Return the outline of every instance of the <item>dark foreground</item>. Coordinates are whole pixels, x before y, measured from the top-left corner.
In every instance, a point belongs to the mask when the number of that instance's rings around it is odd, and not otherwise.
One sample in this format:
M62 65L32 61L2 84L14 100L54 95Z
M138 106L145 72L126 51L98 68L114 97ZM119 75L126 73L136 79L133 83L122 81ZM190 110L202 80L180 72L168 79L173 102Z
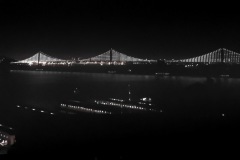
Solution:
M177 116L164 114L148 115L94 115L88 114L70 115L60 114L50 115L19 109L12 108L5 110L5 113L1 112L1 120L5 119L7 123L12 124L15 130L16 136L16 142L9 151L7 156L13 156L18 155L35 158L38 155L45 156L49 154L56 157L60 157L64 155L70 157L76 156L80 159L135 159L147 157L143 159L168 157L169 158L173 157L178 158L182 157L195 159L200 157L205 158L237 155L238 151L239 138L238 123L239 118L218 115L209 117L203 117L195 115L189 116Z
M56 157L66 156L71 159L75 158L80 159L145 159L178 158L188 158L192 159L201 158L225 158L230 159L231 157L238 158L239 146L238 148L240 133L239 129L240 101L239 97L240 91L240 80L229 78L212 78L162 77L120 75L98 74L72 74L49 72L11 72L5 77L1 76L0 109L0 124L13 127L16 138L16 142L11 148L6 156L31 157L33 160L40 156L47 157L50 155ZM107 115L98 115L86 114L72 115L60 114L54 111L55 115L47 114L34 111L21 109L16 107L17 104L22 104L31 105L45 109L54 110L55 104L59 104L64 98L68 98L76 87L80 88L79 97L123 97L127 92L127 84L132 81L132 93L138 97L149 96L158 102L163 109L163 113L152 115L145 114Z

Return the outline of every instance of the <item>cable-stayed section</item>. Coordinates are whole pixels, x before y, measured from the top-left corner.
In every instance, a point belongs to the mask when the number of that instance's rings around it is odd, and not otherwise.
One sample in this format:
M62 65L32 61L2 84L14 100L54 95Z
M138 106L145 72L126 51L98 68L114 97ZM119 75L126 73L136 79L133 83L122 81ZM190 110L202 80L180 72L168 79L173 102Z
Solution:
M230 50L224 48L220 48L212 52L199 56L191 58L185 59L175 60L171 60L167 62L172 62L189 63L202 63L207 64L220 63L224 63L239 64L240 62L240 54Z

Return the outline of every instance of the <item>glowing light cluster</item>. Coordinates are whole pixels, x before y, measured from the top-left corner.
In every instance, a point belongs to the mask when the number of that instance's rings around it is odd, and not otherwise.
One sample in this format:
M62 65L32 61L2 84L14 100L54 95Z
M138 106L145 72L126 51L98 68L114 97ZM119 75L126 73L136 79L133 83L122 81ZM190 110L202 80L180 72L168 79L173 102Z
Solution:
M7 140L4 140L0 141L0 146L7 146L8 144Z
M7 146L8 144L8 140L7 142L8 136L6 133L0 131L0 146Z
M5 126L1 124L0 127L1 125L0 130L0 149L1 151L1 147L8 147L14 144L15 142L15 135L10 134L5 130L7 129L8 131L8 129L12 130L14 128L6 126ZM2 129L4 130L1 130Z
M79 106L71 105L64 104L60 104L61 107L69 108L73 110L79 111L83 111L92 113L103 114L111 114L111 112L101 110L97 110L89 108Z
M145 97L141 99L139 99L145 102L151 102L153 100L151 98Z

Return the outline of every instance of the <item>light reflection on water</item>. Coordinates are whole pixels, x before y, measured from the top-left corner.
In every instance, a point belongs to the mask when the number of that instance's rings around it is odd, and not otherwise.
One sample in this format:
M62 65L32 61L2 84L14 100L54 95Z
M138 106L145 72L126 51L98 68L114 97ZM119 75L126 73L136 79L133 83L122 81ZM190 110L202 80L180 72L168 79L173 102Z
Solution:
M80 73L56 72L34 71L11 71L11 73L4 77L0 77L0 96L11 97L11 103L17 103L31 105L38 107L49 108L54 107L59 104L61 100L69 98L72 94L75 87L79 88L79 95L83 98L107 98L111 97L122 98L127 98L127 86L130 82L132 90L134 96L139 97L152 97L160 103L164 101L171 101L180 96L184 97L188 88L197 84L201 84L211 89L212 97L214 98L224 96L231 99L238 96L240 92L240 79L226 78L212 78L208 79L205 77L188 77L178 76L157 77L153 75L132 75L114 74L92 73ZM191 90L192 94L199 93L199 88ZM9 101L9 97L4 99Z
M104 154L108 154L110 149L119 149L118 155L122 155L123 148L128 151L141 146L138 151L142 149L142 140L149 143L146 148L151 148L149 153L153 154L151 149L161 144L162 148L157 150L157 154L168 145L173 146L190 142L190 147L196 149L201 141L205 145L212 141L212 137L207 134L210 133L219 141L220 138L229 141L229 137L238 137L239 133L235 131L230 133L229 130L223 131L233 122L233 128L235 128L236 121L226 121L235 114L239 118L240 90L240 79L222 78L190 77L162 77L134 75L101 74L87 73L72 73L28 71L14 71L4 77L0 77L0 88L1 104L9 104L15 106L14 111L10 112L6 115L1 111L0 121L10 122L16 127L19 146L16 151L29 153L29 149L36 152L42 153L55 148L57 154L69 148L71 154L73 148L75 148L77 153L84 148L83 154L89 148L100 152L103 144L106 144L106 136L110 147L107 150L104 146ZM79 119L67 119L71 116L62 117L58 117L58 113L50 111L63 100L72 97L76 88L78 92L77 96L83 98L111 98L126 99L128 95L128 84L131 83L132 94L133 98L151 97L154 102L159 103L164 110L163 114L157 114L157 118L153 116L141 117L128 116L118 117L105 116L100 118L96 115L78 116ZM62 140L69 146L77 145L77 147L66 147L62 147ZM180 122L177 116L171 113L179 112ZM97 139L97 141L90 143L92 139ZM220 127L214 131L215 126ZM134 142L133 148L130 142ZM200 138L198 143L195 140ZM131 147L126 149L126 145ZM181 149L182 145L177 150ZM198 117L195 115L202 115ZM117 141L115 137L119 138Z

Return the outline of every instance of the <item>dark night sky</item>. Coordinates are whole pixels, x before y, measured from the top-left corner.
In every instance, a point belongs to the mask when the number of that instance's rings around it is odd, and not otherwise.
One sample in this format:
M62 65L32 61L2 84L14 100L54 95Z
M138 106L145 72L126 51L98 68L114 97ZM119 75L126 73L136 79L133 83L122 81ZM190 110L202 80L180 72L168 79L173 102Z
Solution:
M42 51L52 56L61 58L80 57L86 58L102 53L112 48L132 56L142 58L182 58L197 56L214 50L223 47L240 53L240 12L236 5L218 4L222 2L211 4L208 2L182 3L177 3L173 1L166 3L159 1L148 0L120 1L108 1L100 0L96 1L86 0L82 0L77 3L70 1L42 1L38 0L28 1L0 0L0 54L17 59L21 59L29 57L38 51Z

